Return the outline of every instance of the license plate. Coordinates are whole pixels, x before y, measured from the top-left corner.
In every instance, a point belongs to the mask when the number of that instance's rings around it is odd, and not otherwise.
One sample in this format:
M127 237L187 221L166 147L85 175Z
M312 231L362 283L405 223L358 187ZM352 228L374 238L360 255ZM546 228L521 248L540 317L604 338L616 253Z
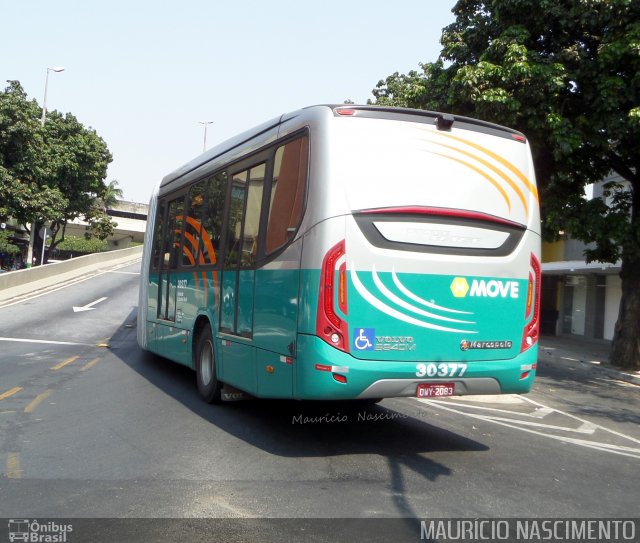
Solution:
M421 383L423 384L418 384L416 394L417 398L422 398L445 397L454 395L455 385L454 383Z

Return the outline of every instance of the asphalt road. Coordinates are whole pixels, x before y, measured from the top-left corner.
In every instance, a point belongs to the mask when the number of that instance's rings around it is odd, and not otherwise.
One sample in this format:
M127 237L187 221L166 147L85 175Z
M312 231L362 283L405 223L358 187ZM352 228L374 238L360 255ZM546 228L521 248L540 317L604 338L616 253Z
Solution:
M335 530L350 541L373 540L400 533L420 541L420 526L405 519L537 517L637 517L640 494L640 400L637 387L577 369L542 361L534 391L526 396L455 398L443 400L390 399L370 408L341 402L252 401L210 406L199 401L192 371L138 350L135 335L139 263L115 269L63 289L0 308L0 519L57 518L81 523L80 518L149 519L127 527L157 541L178 534L223 533L228 541L280 539L335 540ZM105 540L122 540L123 525L111 526L104 520L101 530ZM337 519L397 519L394 523L343 526ZM194 519L227 518L212 527ZM187 525L178 521L152 522L156 518L195 520ZM284 520L255 524L261 518Z

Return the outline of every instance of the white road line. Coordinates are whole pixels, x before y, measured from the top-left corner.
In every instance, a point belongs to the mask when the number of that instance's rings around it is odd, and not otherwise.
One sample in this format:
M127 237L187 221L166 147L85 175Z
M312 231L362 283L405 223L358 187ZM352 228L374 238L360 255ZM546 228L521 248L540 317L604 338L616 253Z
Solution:
M63 289L83 282L107 273L113 273L121 268L136 264L142 261L138 259L132 261L128 261L122 264L117 265L110 269L95 272L91 272L87 275L74 279L55 288L43 288L41 292L37 292L31 295L28 293L15 302L7 303L0 302L0 309L20 304Z
M640 458L640 448L620 446L601 442L591 441L563 436L555 435L521 426L532 425L544 426L546 425L519 420L511 420L471 413L449 408L444 405L432 403L430 400L421 400L421 402L451 412L487 422L491 422L495 424L537 435L566 443L572 444L634 458ZM620 437L624 437L633 441L637 441L635 439L616 432ZM564 428L559 427L563 430L576 431L576 429ZM605 430L607 429L592 424L592 426ZM548 425L547 428L552 429L559 428ZM582 420L576 417L571 417L580 420Z
M95 344L91 343L68 342L62 341L46 340L15 338L0 337L0 341L11 342L29 343L42 344L65 345L82 346L95 346Z
M540 419L553 412L553 409L549 408L541 409L537 409L531 413L524 413L510 410L488 407L474 404L460 403L451 401L429 400L423 400L432 403L439 403L450 406L454 406L468 408L478 410L509 414Z
M95 307L92 307L98 304L107 299L107 297L102 297L84 306L73 306L73 309L72 307L74 313L78 312L82 312L89 311L95 309Z
M510 419L478 414L447 407L446 402L435 400L418 400L422 403L460 415L514 429L563 442L588 448L634 458L640 458L640 447L628 447L595 441L545 433L542 429L556 430L586 434L592 434L597 430L602 430L640 444L640 440L593 423L570 414L543 405L532 400L526 400L532 404L578 421L582 423L580 427L574 428L556 426L517 419ZM455 404L455 406L471 407L465 404ZM537 430L527 427L537 427L542 430ZM520 415L522 413L513 413Z
M630 440L636 443L640 444L640 440L627 435L610 429L597 424L593 424L596 428L612 434L622 438ZM591 424L590 422L569 413L558 410L556 409L550 408L548 409L553 409L553 411L560 414L574 419L583 423L588 422ZM521 396L524 400L532 404L542 408L549 408L541 404L525 396Z

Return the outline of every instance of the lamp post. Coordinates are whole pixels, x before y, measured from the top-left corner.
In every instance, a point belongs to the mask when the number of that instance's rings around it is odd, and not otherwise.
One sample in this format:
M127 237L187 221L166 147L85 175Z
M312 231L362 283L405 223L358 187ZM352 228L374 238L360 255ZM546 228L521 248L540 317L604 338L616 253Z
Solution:
M46 104L47 98L48 84L49 72L53 71L57 73L64 71L66 69L63 67L48 67L47 70L46 75L44 95L43 103L43 107L41 120L41 124L43 127L45 123L46 113Z
M45 264L44 263L46 240L48 236L47 232L47 228L45 225L43 228L43 243L41 259L41 265Z
M45 126L46 114L46 107L49 73L52 71L58 73L64 71L65 67L47 67L43 103L41 121L41 126ZM31 269L33 262L33 249L35 238L35 224L31 223L30 239L28 247L27 258L26 267ZM44 246L44 240L43 242L43 248ZM44 248L43 253L44 255Z
M207 132L207 127L209 124L213 124L213 121L197 121L201 124L204 125L204 135L203 148L203 152L207 151L206 150Z

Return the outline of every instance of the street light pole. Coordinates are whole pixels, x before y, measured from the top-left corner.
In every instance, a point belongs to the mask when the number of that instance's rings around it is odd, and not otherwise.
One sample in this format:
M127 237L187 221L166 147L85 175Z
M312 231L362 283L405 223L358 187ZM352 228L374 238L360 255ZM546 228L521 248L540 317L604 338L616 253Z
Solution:
M47 232L47 228L45 225L43 229L44 230L43 241L42 253L41 260L41 265L45 264L44 263L45 250L46 242L47 236L48 238Z
M57 73L64 71L65 67L47 67L43 103L41 121L41 126L44 127L46 118L46 107L49 72L53 71ZM35 238L35 225L33 222L31 225L30 239L28 247L27 258L26 267L31 269L33 262L33 249ZM44 246L44 240L43 242L43 248Z
M54 67L50 68L48 67L47 69L45 82L45 86L43 103L43 107L41 119L41 125L44 126L46 117L46 104L47 98L48 84L49 72L52 71L58 73L63 71L66 69L63 67Z
M213 121L197 121L201 124L204 125L204 135L203 148L203 152L207 151L206 150L207 132L207 127L209 124L213 124Z

